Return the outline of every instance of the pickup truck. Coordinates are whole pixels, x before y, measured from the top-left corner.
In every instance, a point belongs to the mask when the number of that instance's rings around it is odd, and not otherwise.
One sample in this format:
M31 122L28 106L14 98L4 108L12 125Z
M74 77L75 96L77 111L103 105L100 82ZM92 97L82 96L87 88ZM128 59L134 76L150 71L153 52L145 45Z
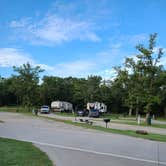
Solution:
M43 105L40 110L40 113L50 113L50 109L49 106Z

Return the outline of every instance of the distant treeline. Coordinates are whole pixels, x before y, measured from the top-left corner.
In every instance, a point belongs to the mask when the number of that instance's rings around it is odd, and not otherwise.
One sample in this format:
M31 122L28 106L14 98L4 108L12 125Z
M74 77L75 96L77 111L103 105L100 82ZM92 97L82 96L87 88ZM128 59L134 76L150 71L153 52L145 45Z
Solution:
M69 77L65 78L50 76L43 76L41 85L39 82L39 74L44 71L38 66L34 67L28 63L18 67L12 67L16 74L17 75L13 75L9 78L4 78L0 77L0 106L9 105L20 105L28 107L44 105L42 104L50 105L52 101L58 100L72 102L75 108L82 109L85 107L87 102L92 102L96 101L105 103L108 107L108 111L116 113L125 113L132 114L145 113L148 115L152 113L166 116L166 71L163 66L161 60L163 53L163 49L155 47L157 34L150 35L148 46L146 46L139 44L136 48L138 52L136 56L132 56L132 58L126 58L123 66L114 68L117 74L116 78L113 80L104 80L99 76L90 76L87 78L79 78Z

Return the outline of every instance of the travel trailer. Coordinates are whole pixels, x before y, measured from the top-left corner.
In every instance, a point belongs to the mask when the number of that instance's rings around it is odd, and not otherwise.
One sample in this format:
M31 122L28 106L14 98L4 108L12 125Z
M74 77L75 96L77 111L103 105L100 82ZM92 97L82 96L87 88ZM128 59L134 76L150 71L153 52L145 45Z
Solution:
M103 103L97 102L93 102L95 103L87 103L87 108L88 110L93 109L95 109L99 111L99 113L103 113L107 112L107 106Z
M100 114L107 112L107 106L103 103L96 102L92 103L87 103L87 110L89 110L89 117L99 117Z
M57 112L55 111L60 112L69 111L69 112L73 111L73 105L71 103L63 101L54 101L51 103L51 107L52 111Z

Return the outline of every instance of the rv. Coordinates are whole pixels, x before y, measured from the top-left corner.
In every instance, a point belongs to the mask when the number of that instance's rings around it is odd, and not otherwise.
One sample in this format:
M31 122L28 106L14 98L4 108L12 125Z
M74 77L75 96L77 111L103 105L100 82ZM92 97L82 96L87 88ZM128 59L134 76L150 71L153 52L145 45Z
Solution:
M99 113L100 114L107 112L107 106L103 103L96 102L92 103L87 103L87 110L89 110L89 116L92 117L99 117Z
M51 103L51 107L52 111L56 112L56 111L58 112L71 111L69 112L73 111L73 107L71 103L62 101L54 101Z

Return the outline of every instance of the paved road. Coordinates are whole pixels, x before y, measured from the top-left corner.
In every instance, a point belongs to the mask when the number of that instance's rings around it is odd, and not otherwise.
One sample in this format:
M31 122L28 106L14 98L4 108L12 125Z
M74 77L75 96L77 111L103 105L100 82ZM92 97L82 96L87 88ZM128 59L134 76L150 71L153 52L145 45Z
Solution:
M113 129L128 130L134 130L132 131L141 130L145 130L150 133L163 134L165 134L166 136L166 129L162 128L158 128L147 126L142 126L130 125L126 124L114 123L110 123L109 122L108 127ZM75 121L75 118L76 117L68 117L57 115L52 113L50 114L40 114L40 116L42 116L61 119L67 120L70 120ZM103 119L99 118L90 118L94 123L92 124L105 127L105 122L104 124ZM79 120L80 118L83 119L90 119L87 117L77 117L76 119ZM160 122L156 121L153 122L159 124ZM161 122L162 124L165 124L165 122ZM116 121L118 121L117 119Z
M162 166L166 165L166 143L152 141L113 134L111 134L73 126L58 122L27 116L15 113L4 113L0 112L0 120L4 121L4 123L0 123L0 137L14 138L20 140L24 140L32 142L37 146L47 153L57 166L85 166L83 165L92 166L155 166L159 165Z

